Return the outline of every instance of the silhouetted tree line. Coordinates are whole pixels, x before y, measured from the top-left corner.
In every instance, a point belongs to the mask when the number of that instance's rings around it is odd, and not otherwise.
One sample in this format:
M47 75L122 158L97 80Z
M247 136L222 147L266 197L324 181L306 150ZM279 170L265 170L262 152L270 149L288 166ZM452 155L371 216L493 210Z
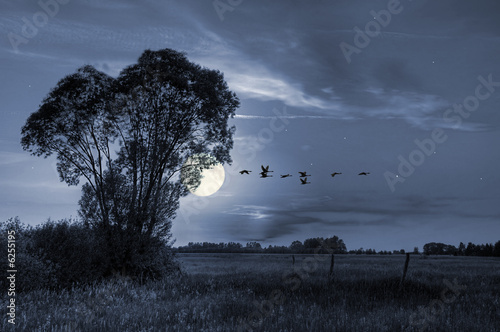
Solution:
M425 255L443 255L466 256L491 256L500 257L500 241L497 241L494 245L489 243L483 244L474 244L470 242L466 245L461 241L458 248L453 245L446 244L433 242L425 244L423 248Z
M401 255L407 253L404 249L389 251L385 250L365 249L361 248L347 251L344 241L336 236L325 239L321 237L309 238L302 242L297 240L292 242L289 246L283 246L271 245L264 247L258 242L248 242L245 246L240 243L232 242L225 243L197 242L189 242L187 246L182 246L172 249L176 252L183 253L295 253L299 254L326 253L332 252L325 248L333 249L333 253L338 254L373 255ZM500 240L494 244L485 244L477 245L470 242L466 246L461 242L458 248L452 245L433 242L425 244L423 248L423 254L428 255L444 255L467 256L493 256L500 257ZM417 246L409 253L417 255L421 253Z
M348 254L362 255L377 255L375 254L384 255L390 255L394 254L398 255L403 254L403 255L407 252L403 249L390 251L384 250L378 251L378 252L374 249L366 249L360 248L356 250L350 250L349 249ZM418 247L415 247L414 251L410 253L415 254L419 254L419 252Z
M348 252L344 241L336 236L328 238L319 237L306 239L303 243L300 241L294 241L288 246L269 245L268 247L263 247L260 243L253 241L248 243L244 246L240 243L230 242L226 243L194 242L189 242L187 246L181 246L175 249L176 252L183 253L269 253L296 253L300 254L317 253L322 254L327 253L344 254Z

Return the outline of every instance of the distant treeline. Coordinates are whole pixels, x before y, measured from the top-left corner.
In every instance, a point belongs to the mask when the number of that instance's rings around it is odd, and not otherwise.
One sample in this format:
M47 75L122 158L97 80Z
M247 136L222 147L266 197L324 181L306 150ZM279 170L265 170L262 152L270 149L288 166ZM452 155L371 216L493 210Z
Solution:
M364 255L381 255L404 254L407 252L403 249L390 251L385 250L377 251L374 249L365 249L361 248L348 251L343 240L334 235L333 237L325 239L321 237L311 238L307 239L303 242L299 241L294 241L288 246L274 246L270 245L266 247L255 241L249 242L245 245L235 242L221 243L201 242L189 242L187 246L181 246L172 249L179 253L282 253L294 253L298 254L319 253L351 254ZM461 242L458 248L452 245L441 243L432 242L424 245L423 250L423 255L443 255L466 256L493 256L500 257L500 240L494 244L482 244L478 245L470 242L466 246ZM416 246L410 254L421 254L420 249Z
M498 241L494 244L474 244L470 242L466 245L461 241L458 248L453 245L446 244L442 243L431 242L424 245L423 250L425 255L443 255L466 256L493 256L500 257L500 241Z
M264 247L258 242L253 241L247 243L244 247L241 243L231 242L226 243L194 242L189 242L187 246L181 246L173 250L180 253L326 253L345 254L347 251L344 241L336 236L328 238L319 237L306 239L304 242L298 241L294 241L288 246L272 246Z

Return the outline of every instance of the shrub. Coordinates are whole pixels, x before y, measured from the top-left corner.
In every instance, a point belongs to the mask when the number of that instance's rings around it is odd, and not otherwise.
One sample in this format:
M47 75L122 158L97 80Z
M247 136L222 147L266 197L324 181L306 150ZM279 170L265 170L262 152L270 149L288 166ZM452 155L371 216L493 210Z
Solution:
M2 235L0 238L0 247L3 252L7 252L8 240L7 234L14 232L15 242L15 259L14 268L10 267L8 260L2 260L0 276L1 275L0 284L4 290L7 288L7 270L16 270L16 292L20 292L47 287L57 282L55 275L56 265L51 261L42 259L42 258L29 250L32 243L32 236L33 228L20 222L19 217L9 219L5 222L0 222L0 231Z
M142 241L134 236L124 236L124 233L116 232L109 237L95 229L90 228L82 223L68 219L56 221L48 221L35 227L23 225L17 217L0 223L0 231L5 235L0 237L0 247L3 252L7 251L7 232L14 230L16 255L15 268L18 272L16 274L16 292L45 288L67 288L77 284L90 284L108 277L128 277L142 281L149 279L159 279L175 271L179 271L179 266L175 261L169 244L157 237ZM7 259L2 261L0 275L0 286L4 289L8 288L7 272L9 268ZM119 270L114 269L122 254L128 257L126 266ZM135 245L130 245L131 241L139 240Z
M71 220L64 219L56 222L50 220L43 224L38 226L31 231L31 239L28 251L34 255L45 261L54 263L56 267L53 272L56 279L58 287L67 287L77 283L89 283L101 279L103 275L102 263L100 264L101 256L99 250L96 250L96 239L92 231L81 223L75 222Z

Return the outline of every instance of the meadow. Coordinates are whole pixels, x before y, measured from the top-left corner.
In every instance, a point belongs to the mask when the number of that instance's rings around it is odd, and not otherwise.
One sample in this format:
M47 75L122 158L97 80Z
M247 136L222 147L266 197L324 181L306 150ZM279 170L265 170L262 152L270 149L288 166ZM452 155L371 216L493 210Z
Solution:
M17 295L16 330L21 331L500 331L500 259L487 257L423 257L412 255L404 285L400 284L405 255L380 256L376 255L336 255L333 276L329 275L330 255L296 255L293 266L291 255L253 254L177 254L182 271L163 280L141 284L124 280L109 281L59 291L39 290ZM5 331L14 330L4 317L0 330Z

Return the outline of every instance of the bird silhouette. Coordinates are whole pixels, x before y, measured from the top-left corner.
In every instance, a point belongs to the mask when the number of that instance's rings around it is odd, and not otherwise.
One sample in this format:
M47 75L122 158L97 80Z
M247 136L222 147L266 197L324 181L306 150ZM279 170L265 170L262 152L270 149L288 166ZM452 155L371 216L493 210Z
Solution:
M307 177L303 178L305 179L300 178L301 184L303 185L308 184L311 182L307 182Z
M252 172L248 170L243 170L238 173L243 174L249 174L249 172Z
M300 172L300 171L297 173L301 174L300 177L305 177L310 176L312 175L305 174L308 172Z
M261 172L260 175L261 173L261 178L273 177L271 176L273 175L268 175L267 172Z
M290 177L293 175L289 174L285 174L287 175L280 175L282 179L283 178Z
M362 172L357 175L365 175L365 176L371 173L368 172Z
M269 166L268 164L265 168L262 164L261 167L262 171L266 173L268 172L272 172L274 171L269 171Z
M330 175L333 177L335 177L335 175L341 174L343 173L335 172Z

